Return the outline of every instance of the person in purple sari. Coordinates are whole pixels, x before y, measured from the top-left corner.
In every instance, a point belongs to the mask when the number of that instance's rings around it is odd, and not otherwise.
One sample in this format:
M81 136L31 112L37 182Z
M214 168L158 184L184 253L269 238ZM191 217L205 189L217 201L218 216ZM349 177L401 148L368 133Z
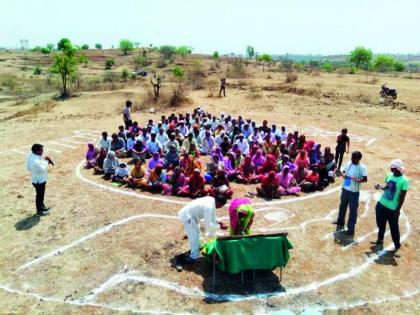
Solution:
M86 168L89 169L95 167L96 163L97 151L93 144L91 143L88 144L88 149L86 152Z
M148 171L150 171L156 167L156 165L160 164L163 165L164 163L163 159L160 158L160 154L158 152L154 152L152 155L152 157L149 161L148 166Z
M235 154L232 152L231 152L227 154L227 155L224 159L224 169L229 180L231 181L235 180L237 176L239 173L238 169L236 166L236 161Z
M262 154L262 150L260 148L255 154L252 159L252 162L255 166L257 170L263 165L266 159L265 158Z

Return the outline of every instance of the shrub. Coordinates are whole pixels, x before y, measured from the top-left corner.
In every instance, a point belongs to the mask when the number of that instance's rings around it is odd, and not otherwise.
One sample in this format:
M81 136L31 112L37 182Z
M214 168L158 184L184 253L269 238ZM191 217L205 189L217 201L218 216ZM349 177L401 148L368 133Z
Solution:
M406 69L405 68L404 64L399 61L396 61L394 64L394 70L398 72L402 72Z
M36 46L30 51L35 52L41 52L43 48L40 46Z
M243 59L239 57L240 58L235 58L233 62L232 67L230 70L230 75L235 78L242 78L246 76L246 68L245 70Z
M298 74L296 72L290 71L288 71L286 72L285 83L291 83L297 81L298 77Z
M35 66L33 74L36 75L41 75L42 72L40 66L38 65L36 66Z
M109 83L113 83L119 80L119 77L117 73L113 72L109 72L105 73L103 78L103 82Z
M333 66L332 64L328 62L324 62L321 66L321 69L326 72L331 73L333 70Z
M124 69L122 69L121 73L121 77L125 83L127 81L127 77L128 78L130 73L129 72L125 67Z
M107 59L105 62L105 70L109 70L112 69L112 68L115 64L115 60L113 59Z
M47 48L43 47L42 49L41 47L41 53L45 55L50 54L51 51Z
M167 62L165 58L162 55L157 61L156 67L159 68L165 68L167 66Z
M185 70L183 68L176 66L173 70L173 75L176 77L183 77L185 73Z
M139 66L145 67L149 65L151 64L149 63L151 63L147 57L143 56L138 56L134 59L134 63Z
M85 66L86 67L88 63L88 59L89 60L86 54L82 53L79 57L79 63L83 63Z
M81 47L81 49L86 50L90 49L89 48L89 45L87 44L83 44Z
M375 59L373 63L373 69L376 71L381 72L385 72L394 70L394 66L396 62L395 58L391 57L393 56L383 55L378 55Z
M95 43L95 48L98 49L102 49L102 44L98 43L96 45Z
M171 107L177 107L181 105L186 101L187 101L186 91L184 87L180 84L177 85L177 86L173 88L171 98L170 96L169 105Z
M218 59L219 57L219 52L218 51L214 51L213 53L213 57L214 59Z

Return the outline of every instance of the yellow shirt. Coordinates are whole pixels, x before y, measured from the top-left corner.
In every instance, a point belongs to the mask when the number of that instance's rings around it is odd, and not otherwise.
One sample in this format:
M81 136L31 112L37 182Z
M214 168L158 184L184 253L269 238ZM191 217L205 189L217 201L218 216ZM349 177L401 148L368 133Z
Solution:
M145 168L143 167L145 166L141 166L140 170L136 170L138 169L135 167L131 170L131 177L138 179L140 179L144 177L146 172Z

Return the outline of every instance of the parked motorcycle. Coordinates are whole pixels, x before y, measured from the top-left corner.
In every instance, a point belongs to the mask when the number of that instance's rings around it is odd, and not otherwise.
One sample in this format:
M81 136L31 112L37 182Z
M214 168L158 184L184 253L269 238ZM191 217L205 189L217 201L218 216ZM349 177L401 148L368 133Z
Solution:
M391 97L395 100L397 97L397 92L395 88L387 87L386 84L383 84L381 87L380 95L383 97Z

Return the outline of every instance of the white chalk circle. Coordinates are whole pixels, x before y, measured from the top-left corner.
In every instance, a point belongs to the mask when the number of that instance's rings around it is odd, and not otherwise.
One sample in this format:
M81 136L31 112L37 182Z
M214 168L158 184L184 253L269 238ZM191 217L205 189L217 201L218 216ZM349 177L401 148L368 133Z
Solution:
M265 215L264 218L269 221L277 222L281 222L286 220L296 215L292 212L286 209L281 208L277 208L277 210L273 212L271 212Z

